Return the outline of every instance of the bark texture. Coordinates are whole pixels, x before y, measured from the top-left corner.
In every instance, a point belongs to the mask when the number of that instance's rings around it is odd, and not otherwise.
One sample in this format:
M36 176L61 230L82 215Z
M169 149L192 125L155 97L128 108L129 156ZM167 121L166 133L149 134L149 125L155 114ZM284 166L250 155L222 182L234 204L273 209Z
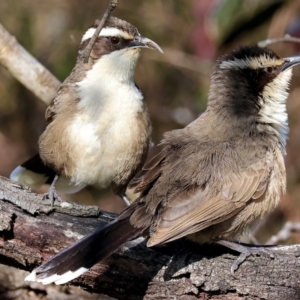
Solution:
M117 299L176 299L180 300L209 299L224 299L228 300L245 299L295 300L300 298L300 245L280 247L276 250L274 260L268 256L251 256L242 264L236 273L237 278L231 277L230 270L231 263L236 259L236 255L224 248L214 245L200 246L189 243L183 240L149 249L142 237L125 245L117 252L103 262L96 265L88 272L76 280L72 281L71 285L79 286L89 292L108 295ZM27 189L0 176L0 263L29 271L48 260L51 256L104 223L114 219L115 215L100 211L98 207L82 206L65 202L57 203L52 211L48 200L42 201L41 195L34 194ZM21 283L12 276L5 276L14 282L14 288L18 287L26 290L28 295L39 292L42 299L73 299L74 292L69 292L70 298L65 297L51 296L48 291L58 291L62 294L62 288L56 288L35 283ZM9 299L8 295L12 292L8 284L5 288L0 284L0 299ZM90 299L105 299L103 295ZM65 288L66 292L73 288ZM76 299L81 299L79 293Z

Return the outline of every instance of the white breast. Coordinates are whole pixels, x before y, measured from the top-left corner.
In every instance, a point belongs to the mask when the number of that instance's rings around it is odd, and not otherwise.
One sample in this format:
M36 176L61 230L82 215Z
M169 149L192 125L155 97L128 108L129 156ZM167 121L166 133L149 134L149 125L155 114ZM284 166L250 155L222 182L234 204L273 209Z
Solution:
M76 169L71 181L78 184L83 182L101 187L108 186L116 175L120 171L118 160L130 160L133 154L134 148L133 144L138 133L137 115L143 110L143 99L142 95L135 85L133 79L135 60L125 58L133 53L124 53L120 58L114 51L114 59L112 59L111 54L101 58L87 74L86 78L78 84L78 90L81 95L81 99L79 103L80 112L75 117L69 127L67 135L72 146L70 148L77 160L76 161Z

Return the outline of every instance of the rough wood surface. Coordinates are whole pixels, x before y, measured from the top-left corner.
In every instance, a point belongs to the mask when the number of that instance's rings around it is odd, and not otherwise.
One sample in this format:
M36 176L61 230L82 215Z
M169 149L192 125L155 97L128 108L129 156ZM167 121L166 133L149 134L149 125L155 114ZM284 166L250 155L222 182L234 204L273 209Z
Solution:
M191 245L184 240L151 249L147 248L142 237L127 244L105 261L96 265L88 272L71 283L91 292L105 294L118 299L176 299L180 300L209 299L248 299L296 300L300 298L300 245L283 247L276 251L275 259L265 256L250 257L240 267L236 274L238 278L233 278L230 274L230 267L236 256L225 249L214 245L206 246ZM52 212L49 202L41 200L41 195L37 195L5 178L0 177L0 263L20 268L29 271L47 260L54 254L105 222L112 220L116 216L101 211L96 207L81 206L70 203L57 203ZM36 283L23 283L23 288L36 290ZM46 293L49 288L39 285L38 289Z

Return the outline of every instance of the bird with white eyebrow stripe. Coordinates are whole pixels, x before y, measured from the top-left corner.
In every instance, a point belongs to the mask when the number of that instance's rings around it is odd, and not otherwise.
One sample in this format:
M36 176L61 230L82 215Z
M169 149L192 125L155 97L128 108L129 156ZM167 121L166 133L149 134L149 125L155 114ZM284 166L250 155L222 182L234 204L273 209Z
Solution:
M201 244L216 242L242 254L231 267L232 275L248 255L261 253L273 255L271 248L248 247L235 242L255 222L263 218L276 207L286 188L286 176L284 157L288 126L286 103L293 67L300 64L300 57L281 58L271 50L253 45L241 47L222 57L217 61L211 80L207 109L200 117L182 129L166 132L160 146L160 151L153 159L146 163L139 175L133 179L131 185L139 195L138 199L128 207L113 221L97 229L60 252L30 273L25 280L48 284L52 282L63 284L81 275L98 262L104 260L129 240L142 236L148 236L147 246L151 247L173 241L185 237Z
M80 45L76 64L71 73L61 85L46 112L47 127L39 139L39 153L15 169L10 177L19 183L35 187L45 183L51 183L48 195L53 204L54 199L60 199L55 190L71 193L75 192L88 185L100 188L112 186L116 194L120 195L128 205L125 191L128 183L141 167L146 159L150 140L151 124L142 93L134 83L134 72L141 48L148 48L164 52L154 41L140 35L136 27L127 22L114 17L109 17L95 42L90 55L89 61L85 64L81 58L82 51L86 48L98 25L98 21L84 34Z

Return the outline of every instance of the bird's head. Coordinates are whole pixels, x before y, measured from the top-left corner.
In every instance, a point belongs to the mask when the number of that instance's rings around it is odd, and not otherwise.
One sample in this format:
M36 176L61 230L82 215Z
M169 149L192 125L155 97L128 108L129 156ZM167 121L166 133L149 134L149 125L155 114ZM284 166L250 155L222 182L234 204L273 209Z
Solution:
M285 139L288 131L286 108L286 100L288 96L288 91L289 85L292 75L292 68L300 63L300 57L282 58L268 48L262 48L255 45L241 47L237 50L223 56L217 62L212 78L209 100L209 105L227 107L231 116L245 117L254 121L272 125L276 130L280 132L280 136Z
M101 60L101 64L102 72L108 73L111 71L123 72L127 73L129 71L133 73L139 54L141 48L147 48L157 50L163 53L162 48L153 41L145 37L141 36L136 27L126 21L113 17L109 17L96 40L90 55L90 63L92 66ZM85 33L82 38L78 53L81 53L86 48L96 29L99 23L98 19Z

